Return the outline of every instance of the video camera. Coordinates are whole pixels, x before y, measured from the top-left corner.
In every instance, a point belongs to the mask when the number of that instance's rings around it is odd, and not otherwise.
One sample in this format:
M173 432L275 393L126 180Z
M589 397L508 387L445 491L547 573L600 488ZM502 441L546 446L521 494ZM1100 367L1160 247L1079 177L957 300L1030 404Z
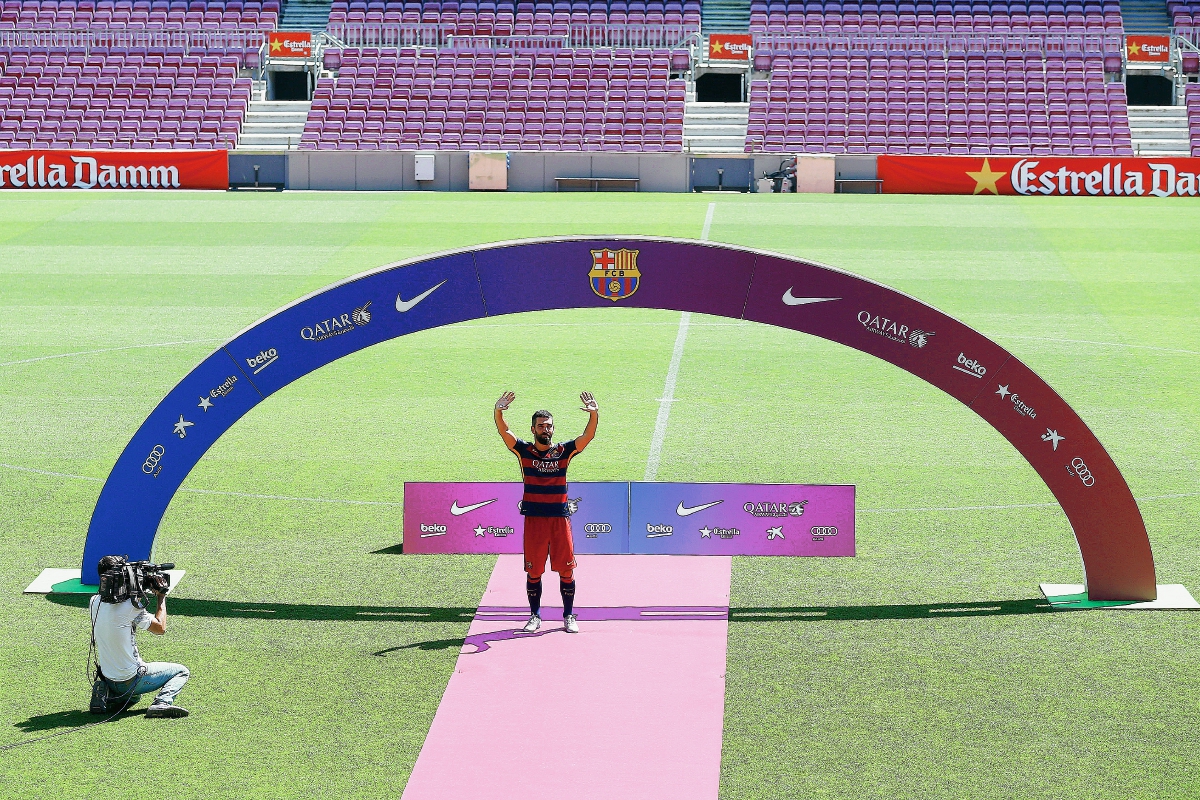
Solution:
M99 595L102 602L109 603L120 603L127 599L132 601L134 606L144 609L147 593L165 593L170 588L170 576L166 571L176 568L173 563L155 564L148 561L127 562L125 556L116 557L118 562L99 575Z

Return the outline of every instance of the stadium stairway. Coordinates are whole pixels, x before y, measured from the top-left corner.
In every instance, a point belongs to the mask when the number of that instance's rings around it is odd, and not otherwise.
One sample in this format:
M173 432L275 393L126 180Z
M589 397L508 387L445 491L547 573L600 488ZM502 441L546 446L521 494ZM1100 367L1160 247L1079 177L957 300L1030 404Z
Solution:
M683 128L684 150L698 153L743 153L745 148L750 103L696 102L692 96L686 101Z
M1167 8L1166 0L1121 0L1121 14L1125 32L1131 34L1150 34L1169 35L1172 30L1172 21Z
M279 27L282 30L293 30L322 31L326 29L331 9L332 0L285 0Z
M750 0L702 0L701 13L701 26L702 32L748 32L750 23Z
M1135 154L1142 156L1175 157L1189 157L1191 153L1187 109L1183 106L1129 106L1128 113L1132 145Z
M257 83L246 113L239 137L237 149L243 151L275 151L296 149L300 142L311 106L311 101L272 101L264 99L265 86Z

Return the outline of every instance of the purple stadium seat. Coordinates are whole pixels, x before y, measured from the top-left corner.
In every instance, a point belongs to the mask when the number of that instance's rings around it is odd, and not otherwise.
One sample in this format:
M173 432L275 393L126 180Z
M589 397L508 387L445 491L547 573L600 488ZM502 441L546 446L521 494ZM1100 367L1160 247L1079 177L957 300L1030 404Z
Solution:
M6 98L0 91L0 108L7 123L12 121L22 136L0 136L0 147L13 147L41 143L48 147L77 146L127 148L152 148L165 141L168 146L209 148L235 141L250 94L250 80L237 78L237 56L194 56L169 59L166 64L159 54L109 52L107 56L94 52L89 55L53 53L44 58L34 52L29 59L13 56L9 66L21 68L28 95Z
M1092 154L1108 147L1114 155L1131 155L1123 84L1104 84L1102 58L1057 57L1048 60L929 56L861 57L792 55L777 55L770 80L751 82L747 152L971 153L1028 155L1043 150ZM1050 103L1046 102L1046 88L1051 88Z
M318 148L328 145L344 149L361 145L382 148L403 147L610 150L682 149L682 125L665 131L660 120L668 117L683 121L684 83L670 80L670 54L666 51L591 52L587 51L474 53L462 51L425 52L418 63L414 53L401 53L396 60L393 80L386 71L393 66L365 50L346 49L337 81L323 80L318 84L306 129L306 140ZM353 104L378 109L361 115L345 111ZM335 123L335 116L350 120L345 124Z

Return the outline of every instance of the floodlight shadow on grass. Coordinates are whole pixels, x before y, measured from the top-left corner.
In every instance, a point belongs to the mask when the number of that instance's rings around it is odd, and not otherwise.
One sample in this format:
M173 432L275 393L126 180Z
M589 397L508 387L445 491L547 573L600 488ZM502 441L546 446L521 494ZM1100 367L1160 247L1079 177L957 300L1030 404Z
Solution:
M448 623L459 622L468 623L475 617L476 608L461 607L356 606L274 603L194 599L172 597L170 613L174 616L220 618L319 621L392 621ZM86 608L91 596L78 594L48 594L47 600L58 605Z
M776 607L730 607L729 622L799 622L939 619L988 616L1002 616L1053 613L1058 611L1045 600L1031 599L954 603L838 606Z

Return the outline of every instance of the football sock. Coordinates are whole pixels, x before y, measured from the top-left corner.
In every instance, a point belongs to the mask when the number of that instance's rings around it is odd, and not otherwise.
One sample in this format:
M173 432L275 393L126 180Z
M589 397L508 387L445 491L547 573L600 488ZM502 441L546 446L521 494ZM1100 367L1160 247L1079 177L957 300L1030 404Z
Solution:
M542 590L542 583L540 579L536 580L531 580L527 579L527 593L530 605L531 613L535 615L539 613Z
M573 613L573 604L575 596L576 585L574 581L569 582L564 582L560 581L560 590L564 605L564 617Z

